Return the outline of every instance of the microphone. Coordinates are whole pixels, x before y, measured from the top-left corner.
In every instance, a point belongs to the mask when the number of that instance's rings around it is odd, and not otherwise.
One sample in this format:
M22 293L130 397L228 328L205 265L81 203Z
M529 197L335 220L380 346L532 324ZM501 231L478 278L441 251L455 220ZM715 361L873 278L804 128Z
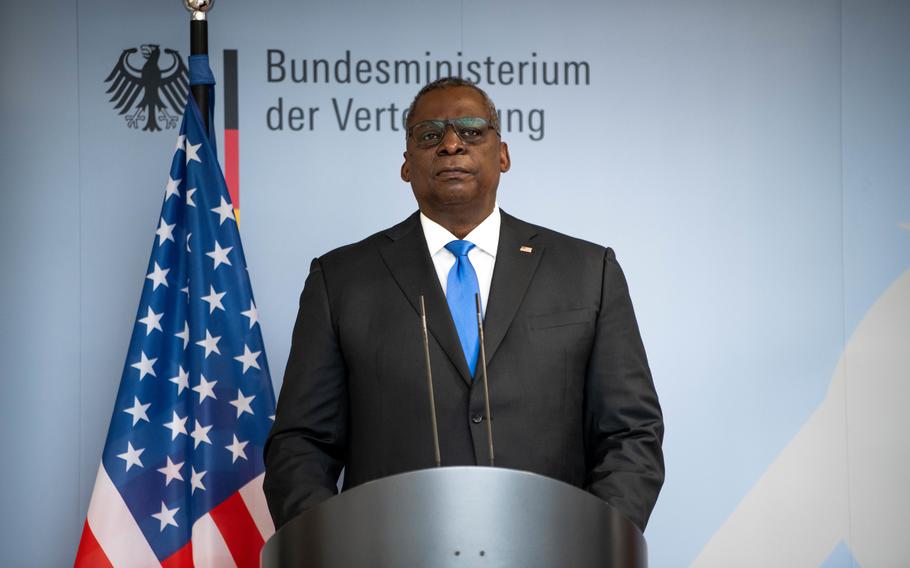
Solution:
M427 382L431 414L432 431L434 444L434 455L436 468L441 466L441 458L438 431L436 409L429 351L428 333L426 313L424 296L420 295L420 313L426 369Z
M487 419L487 429L488 447L489 463L490 467L494 467L494 454L492 432L492 418L491 414L486 361L481 301L480 294L476 293L475 298L480 350L479 358L481 364L484 395L485 412Z

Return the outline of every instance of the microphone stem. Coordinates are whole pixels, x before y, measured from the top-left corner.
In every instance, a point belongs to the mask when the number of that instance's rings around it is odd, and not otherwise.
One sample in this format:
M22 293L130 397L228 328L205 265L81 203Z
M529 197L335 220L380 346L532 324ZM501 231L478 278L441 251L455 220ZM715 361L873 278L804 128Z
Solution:
M422 327L423 343L425 358L427 382L429 395L432 428L434 447L434 455L436 467L441 467L441 459L434 392L429 351L428 331L424 295L420 295L420 314Z
M485 353L485 346L483 325L482 310L480 295L479 293L475 295L480 350L479 357L481 366L484 395L485 413L487 421L487 437L488 445L489 465L494 468L494 454L492 432L492 419L490 405L490 399L488 385L487 369Z

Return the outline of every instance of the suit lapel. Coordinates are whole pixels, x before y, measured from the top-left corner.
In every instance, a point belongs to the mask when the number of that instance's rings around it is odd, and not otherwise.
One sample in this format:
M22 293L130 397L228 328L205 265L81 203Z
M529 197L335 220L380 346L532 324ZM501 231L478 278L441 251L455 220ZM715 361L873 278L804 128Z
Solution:
M468 366L446 301L430 256L420 223L418 212L386 232L389 240L379 246L379 252L396 282L418 314L420 313L420 295L425 296L428 329L469 386L472 382ZM419 320L415 316L414 325L419 326Z
M544 250L543 244L532 241L537 232L536 228L501 211L502 216L499 241L491 287L484 322L486 361L490 363L511 324L524 297Z

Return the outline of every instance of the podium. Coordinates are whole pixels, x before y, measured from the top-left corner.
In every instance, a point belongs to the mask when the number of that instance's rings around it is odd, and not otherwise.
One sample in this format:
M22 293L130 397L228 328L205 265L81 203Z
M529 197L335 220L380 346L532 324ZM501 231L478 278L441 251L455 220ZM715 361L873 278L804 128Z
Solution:
M262 568L288 567L327 568L392 567L575 568L643 568L647 566L646 542L637 527L604 501L574 486L529 472L487 467L447 467L410 472L376 480L348 490L299 515L276 532L263 547Z

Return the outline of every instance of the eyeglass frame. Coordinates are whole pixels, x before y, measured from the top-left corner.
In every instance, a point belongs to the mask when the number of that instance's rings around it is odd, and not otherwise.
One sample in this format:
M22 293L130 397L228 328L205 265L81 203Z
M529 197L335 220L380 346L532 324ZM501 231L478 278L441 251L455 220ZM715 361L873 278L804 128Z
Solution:
M412 139L413 130L420 125L428 123L433 123L437 125L442 124L442 131L440 137L434 144L423 146L415 139L415 143L422 149L428 149L438 147L444 138L446 131L450 125L453 131L461 142L470 145L474 145L482 143L485 138L477 141L466 141L459 132L456 122L463 120L478 120L483 121L488 128L494 132L501 138L501 133L499 129L495 127L492 121L481 117L460 117L453 119L431 119L421 121L407 128L407 137Z

